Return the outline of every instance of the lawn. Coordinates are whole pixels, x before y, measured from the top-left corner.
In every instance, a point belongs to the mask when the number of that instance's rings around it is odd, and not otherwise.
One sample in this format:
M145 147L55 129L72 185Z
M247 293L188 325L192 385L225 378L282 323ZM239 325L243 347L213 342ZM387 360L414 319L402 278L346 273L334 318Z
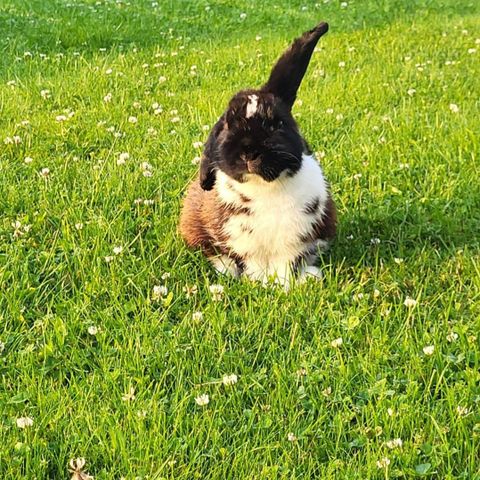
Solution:
M97 479L385 479L389 478L480 479L480 3L474 0L319 0L117 1L2 0L0 10L0 479L69 479L69 460L84 456L86 471ZM339 210L338 237L323 261L324 280L294 287L290 292L217 276L199 253L187 250L176 230L183 193L197 171L200 145L236 90L263 84L273 63L290 41L322 20L330 22L330 32L320 40L293 110L305 137L319 156Z

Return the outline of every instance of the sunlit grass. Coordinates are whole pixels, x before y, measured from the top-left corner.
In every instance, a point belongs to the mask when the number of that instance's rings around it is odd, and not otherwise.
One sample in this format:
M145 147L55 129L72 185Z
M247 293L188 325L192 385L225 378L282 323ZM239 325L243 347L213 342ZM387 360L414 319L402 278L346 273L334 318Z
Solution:
M407 478L480 479L480 300L479 211L480 11L475 2L353 1L342 7L340 2L185 2L27 2L9 0L0 6L0 343L1 479L67 478L70 459L85 456L85 469L97 479L204 479ZM323 261L324 281L296 287L290 293L216 276L200 253L187 251L176 231L182 194L198 168L194 157L232 94L241 88L261 85L278 55L291 39L321 20L332 25L314 56L294 110L305 137L321 159L339 209L339 237Z

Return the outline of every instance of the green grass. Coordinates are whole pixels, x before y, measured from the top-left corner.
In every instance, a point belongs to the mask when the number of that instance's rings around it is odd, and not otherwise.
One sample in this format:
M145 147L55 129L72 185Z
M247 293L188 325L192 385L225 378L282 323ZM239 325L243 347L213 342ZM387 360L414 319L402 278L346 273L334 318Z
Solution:
M88 472L98 479L380 479L389 478L480 479L480 201L479 178L480 5L475 0L353 0L343 9L338 1L210 1L148 1L37 1L5 0L0 5L0 343L0 478L5 479L67 479L70 458L86 457ZM324 281L297 287L289 293L216 276L200 253L187 251L176 231L182 194L197 168L190 162L200 152L192 143L204 140L232 94L241 88L263 84L273 63L291 39L321 20L330 21L331 30L314 56L293 111L313 150L326 152L322 162L339 209L339 236L324 260ZM222 300L214 302L208 286L220 283L226 288ZM167 285L170 295L157 301L152 294L154 285ZM33 425L23 429L16 425L18 417L32 417ZM223 386L223 375L238 374L238 384ZM210 404L198 407L194 397L208 393ZM151 163L153 176L143 177L141 162ZM64 122L55 121L67 108L76 113ZM198 285L198 294L187 297L184 286ZM400 437L402 448L388 448L388 441ZM124 165L116 165L121 152L131 155ZM136 198L153 199L153 205L135 204ZM156 116L151 105L157 101L164 110ZM391 462L386 468L376 466L386 456ZM415 306L404 306L407 296L417 301ZM135 399L121 400L133 387ZM335 349L330 343L341 336L343 343ZM201 322L191 317L196 311L204 313ZM19 135L19 145L3 142ZM434 346L433 355L424 354L425 346Z

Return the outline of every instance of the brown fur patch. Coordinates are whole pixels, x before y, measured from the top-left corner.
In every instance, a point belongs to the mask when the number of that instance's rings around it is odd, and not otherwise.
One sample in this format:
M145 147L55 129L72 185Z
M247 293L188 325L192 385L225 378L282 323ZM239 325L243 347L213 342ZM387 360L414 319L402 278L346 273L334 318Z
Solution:
M314 199L306 204L303 210L306 214L312 215L316 213L318 209L319 205L319 199L318 197Z
M318 218L316 221L312 223L311 231L300 239L304 243L311 243L317 240L328 240L333 239L336 233L336 225L337 221L336 208L331 196L329 195L323 216Z
M220 253L228 255L235 259L240 264L242 259L230 251L226 244L228 240L223 228L228 219L239 214L248 215L252 214L250 210L247 206L237 207L231 205L227 205L221 202L215 189L208 191L201 189L198 179L191 183L189 187L184 201L180 219L180 232L188 246L196 248L201 248L207 256Z

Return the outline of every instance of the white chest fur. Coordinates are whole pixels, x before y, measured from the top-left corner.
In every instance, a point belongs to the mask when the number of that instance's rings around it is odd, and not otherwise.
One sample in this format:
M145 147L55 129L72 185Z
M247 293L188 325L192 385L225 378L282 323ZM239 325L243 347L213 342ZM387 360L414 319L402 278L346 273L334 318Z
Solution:
M305 249L304 237L308 235L312 228L312 223L322 215L328 198L327 186L321 168L314 157L310 155L304 155L301 167L297 173L290 177L285 175L272 182L267 182L256 175L249 175L247 181L243 183L236 182L221 171L217 172L216 189L221 201L236 207L247 207L249 213L240 213L232 216L225 223L223 229L228 238L227 245L233 252L244 259L246 274L251 277L262 278L266 275L286 275L293 262ZM316 211L314 216L308 209L308 205L315 206Z

